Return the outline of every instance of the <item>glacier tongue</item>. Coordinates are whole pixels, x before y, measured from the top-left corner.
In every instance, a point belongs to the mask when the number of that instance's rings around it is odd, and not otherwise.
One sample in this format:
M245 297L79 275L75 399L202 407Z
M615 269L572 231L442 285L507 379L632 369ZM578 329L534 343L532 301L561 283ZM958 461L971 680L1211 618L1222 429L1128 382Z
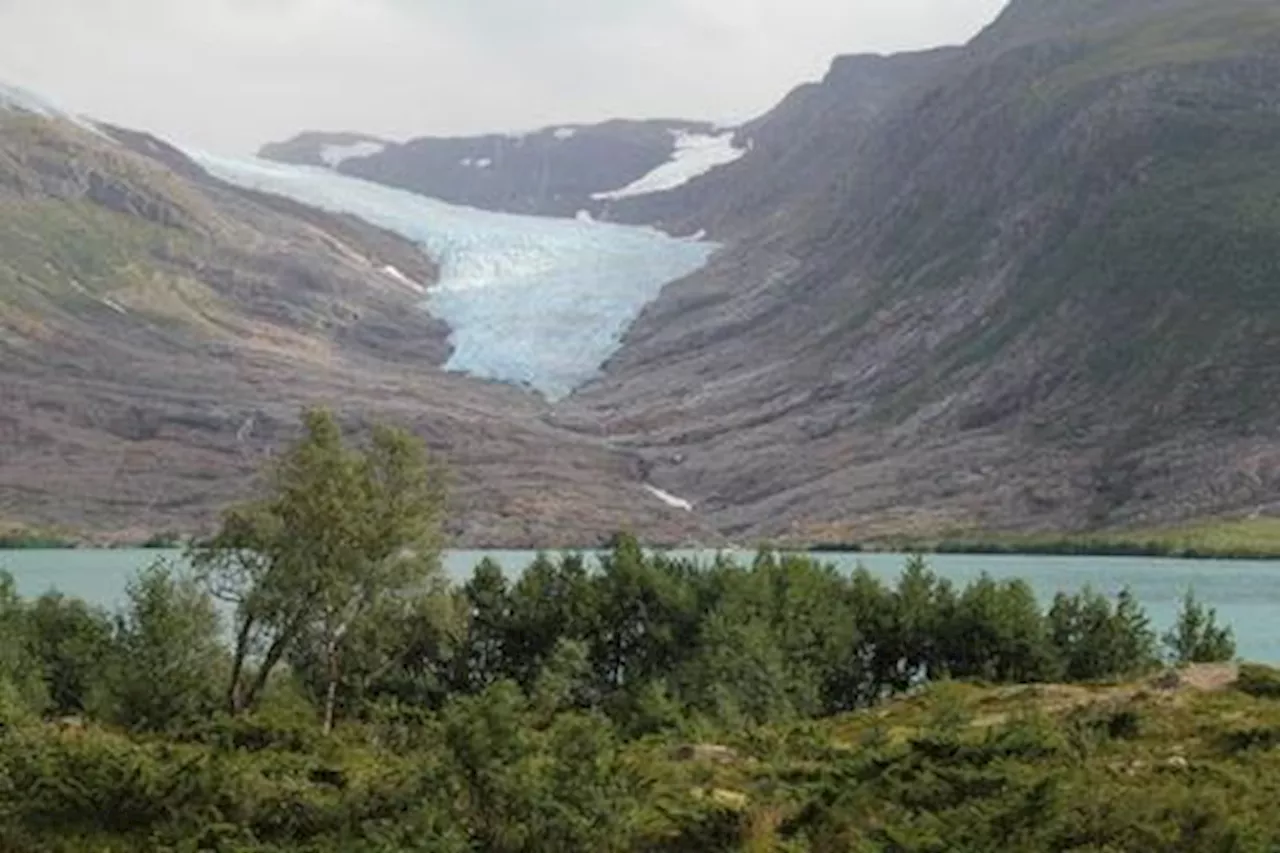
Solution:
M226 158L196 151L187 152L214 175L233 184L281 195L330 211L351 214L419 243L441 266L441 283L427 295L426 307L451 327L454 352L447 368L484 378L527 385L555 401L593 377L619 346L621 335L665 284L700 269L716 246L712 244L675 239L649 229L573 220L500 214L460 207L316 168L291 166L260 160Z

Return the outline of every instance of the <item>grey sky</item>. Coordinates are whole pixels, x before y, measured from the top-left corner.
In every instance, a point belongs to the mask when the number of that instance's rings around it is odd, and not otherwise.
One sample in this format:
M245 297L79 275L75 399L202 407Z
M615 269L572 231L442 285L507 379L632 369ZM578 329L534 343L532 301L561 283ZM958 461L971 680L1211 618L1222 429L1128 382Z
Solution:
M0 80L42 92L68 108L223 152L247 152L303 129L356 130L392 137L508 130L610 117L664 116L728 120L749 117L766 109L794 85L820 76L836 53L909 49L965 40L996 15L1004 0L0 0Z

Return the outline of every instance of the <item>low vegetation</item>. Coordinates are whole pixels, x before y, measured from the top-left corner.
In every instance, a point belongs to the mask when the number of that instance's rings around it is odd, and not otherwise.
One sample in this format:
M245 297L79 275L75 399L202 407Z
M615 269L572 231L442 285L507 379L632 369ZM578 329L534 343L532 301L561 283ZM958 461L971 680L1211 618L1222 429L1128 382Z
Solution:
M62 549L74 547L75 543L72 539L56 531L20 526L8 526L0 525L0 550L53 549Z
M1173 527L1074 534L1045 533L1035 534L950 533L933 537L893 537L873 542L840 544L815 548L815 552L841 551L864 552L904 552L948 554L1143 557L1186 559L1214 559L1247 560L1280 558L1280 518L1258 517L1247 519L1198 521Z
M1235 656L1231 633L1191 597L1170 633L1160 640L1131 595L1061 594L1044 610L1024 583L982 579L958 588L913 558L893 586L861 570L848 576L809 558L762 553L748 566L725 560L705 564L648 553L625 535L594 566L574 555L540 557L515 579L487 560L459 587L444 582L439 571L440 472L406 433L378 428L362 448L345 443L331 416L312 411L303 440L271 466L262 500L230 510L218 535L193 547L190 575L160 564L138 575L120 612L110 614L52 593L28 602L0 584L0 849L43 851L622 851L1265 850L1280 830L1260 775L1279 783L1280 705L1274 705L1274 672L1245 667L1240 692L1222 692L1230 677L1202 685L1198 669L1141 684L1163 667L1219 663Z

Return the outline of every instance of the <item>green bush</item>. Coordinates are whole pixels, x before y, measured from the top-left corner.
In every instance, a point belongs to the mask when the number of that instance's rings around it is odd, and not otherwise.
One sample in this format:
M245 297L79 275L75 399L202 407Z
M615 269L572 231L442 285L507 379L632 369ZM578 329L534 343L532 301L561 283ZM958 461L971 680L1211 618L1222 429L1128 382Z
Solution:
M1195 597L1193 592L1188 592L1184 599L1176 624L1164 637L1163 641L1174 664L1218 663L1229 661L1235 657L1236 647L1233 633L1230 628L1218 625L1216 611L1201 604Z
M1280 669L1257 664L1243 664L1240 668L1236 685L1237 689L1249 695L1262 698L1280 698Z

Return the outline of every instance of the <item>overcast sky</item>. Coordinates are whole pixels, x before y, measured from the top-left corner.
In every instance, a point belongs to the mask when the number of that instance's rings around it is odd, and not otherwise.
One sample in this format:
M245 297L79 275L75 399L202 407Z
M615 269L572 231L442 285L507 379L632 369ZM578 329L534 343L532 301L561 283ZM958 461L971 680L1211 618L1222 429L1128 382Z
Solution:
M886 52L964 41L996 15L1004 0L0 0L0 80L33 89L76 111L159 133L177 141L230 153L245 153L304 129L355 130L392 137L514 130L573 121L659 116L736 121L762 112L800 81L820 77L835 54L866 51Z

